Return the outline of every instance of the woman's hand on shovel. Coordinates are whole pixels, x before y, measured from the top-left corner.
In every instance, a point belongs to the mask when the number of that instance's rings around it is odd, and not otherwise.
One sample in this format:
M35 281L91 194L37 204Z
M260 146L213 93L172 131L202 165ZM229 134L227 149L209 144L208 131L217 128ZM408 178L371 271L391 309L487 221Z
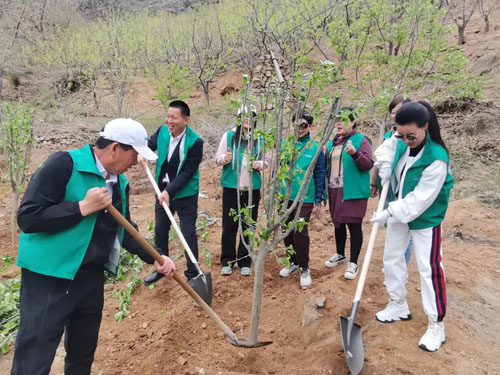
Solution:
M163 265L160 265L156 259L154 263L157 272L163 274L168 278L172 278L176 270L174 262L168 257L164 255L161 256L164 260Z

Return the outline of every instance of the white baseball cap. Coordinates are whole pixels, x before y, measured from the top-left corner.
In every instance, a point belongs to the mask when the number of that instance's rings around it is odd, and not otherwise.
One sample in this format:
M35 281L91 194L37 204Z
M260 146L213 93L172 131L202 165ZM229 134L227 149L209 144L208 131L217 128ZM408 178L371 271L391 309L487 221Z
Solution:
M148 140L147 133L143 125L136 121L129 118L119 118L112 120L105 125L104 130L99 134L104 138L113 141L132 146L137 153L148 160L156 160L157 156L148 146Z

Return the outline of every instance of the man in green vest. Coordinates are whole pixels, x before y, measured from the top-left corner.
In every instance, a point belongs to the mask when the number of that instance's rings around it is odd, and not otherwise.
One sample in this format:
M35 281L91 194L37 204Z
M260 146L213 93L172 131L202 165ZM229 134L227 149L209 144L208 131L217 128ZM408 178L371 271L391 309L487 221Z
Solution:
M190 107L183 101L177 100L170 103L167 112L165 125L163 125L153 134L147 144L153 151L158 150L158 159L156 165L156 181L162 193L155 205L155 243L165 255L169 255L169 235L171 223L162 205L162 201L168 204L173 215L177 211L180 221L181 231L194 256L198 260L198 244L196 230L199 184L199 167L203 154L203 140L189 127L190 115ZM187 269L184 273L188 280L198 275L197 269L187 256ZM144 283L148 285L159 280L164 274L155 271L144 279Z
M87 145L80 149L53 153L33 175L21 203L18 215L18 224L22 231L19 243L17 265L22 268L20 304L20 322L11 375L48 375L63 332L65 332L65 374L90 374L98 337L104 299L104 269L116 274L119 262L119 252L121 246L150 264L155 260L125 231L105 209L110 203L130 221L128 202L129 188L126 178L121 174L137 162L138 154L147 159L154 159L155 155L147 146L147 132L141 124L131 119L114 119L105 126L94 146ZM163 267L154 262L158 271L171 277L175 268L174 263L166 255Z

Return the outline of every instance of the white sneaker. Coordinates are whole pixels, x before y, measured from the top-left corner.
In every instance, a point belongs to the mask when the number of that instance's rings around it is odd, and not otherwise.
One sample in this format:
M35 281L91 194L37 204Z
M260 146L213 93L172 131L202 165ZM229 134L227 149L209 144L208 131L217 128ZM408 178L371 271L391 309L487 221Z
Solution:
M309 268L301 268L300 271L300 287L309 287L312 283L312 281Z
M221 275L231 275L232 273L232 267L227 266L223 266L225 267L222 267L221 271Z
M351 262L348 262L346 268L346 270L344 274L344 278L352 280L355 279L358 273L358 267L355 263Z
M280 276L285 278L290 276L296 271L300 268L299 267L293 263L290 263L290 265L291 266L282 268L279 273Z
M325 267L330 268L337 266L341 264L346 263L346 257L337 253L333 255L329 260L325 261Z
M444 326L443 322L435 322L429 320L428 328L424 335L421 338L419 342L419 347L425 351L434 352L438 350L446 341L445 337L445 333Z
M403 303L399 303L393 300L390 300L385 309L381 311L376 314L376 318L379 322L386 323L391 323L399 320L404 321L410 320L412 317L406 299Z

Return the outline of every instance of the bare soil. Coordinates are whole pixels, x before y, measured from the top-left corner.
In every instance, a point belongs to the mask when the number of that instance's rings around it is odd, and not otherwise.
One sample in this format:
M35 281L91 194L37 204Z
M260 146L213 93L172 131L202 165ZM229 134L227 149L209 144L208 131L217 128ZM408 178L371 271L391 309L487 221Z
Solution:
M323 264L334 252L333 226L327 213L312 218L310 263L313 285L305 290L300 289L297 273L285 280L277 276L281 267L273 254L266 261L260 340L273 340L273 345L256 349L236 348L227 343L219 329L174 281L162 280L153 290L141 285L134 295L130 315L120 324L113 319L118 303L114 291L125 286L118 284L107 287L104 313L98 347L92 373L108 375L129 374L282 374L297 373L320 374L348 374L339 326L339 315L349 315L357 281L343 279L344 266L328 270ZM388 301L381 271L385 229L379 231L357 319L362 328L366 359L362 374L498 374L498 356L500 345L500 287L498 281L500 277L500 211L477 203L474 194L465 199L456 199L451 202L443 226L444 265L446 270L448 311L445 321L447 342L437 353L428 353L418 349L417 342L426 329L427 319L422 308L419 277L414 257L409 268L408 298L413 317L411 321L386 325L376 322L374 316ZM253 291L253 278L241 276L236 268L232 276L221 276L219 262L221 229L220 222L208 227L210 235L199 247L209 249L216 263L212 271L214 297L212 308L240 338L248 335ZM474 103L467 109L442 111L446 130L445 138L456 150L461 146L471 151L475 158L489 158L494 151L491 168L497 168L498 143L487 149L474 149L474 144L488 144L481 131L466 130L477 113L492 112L487 132L490 137L498 137L498 95L499 83L495 70L485 95L494 101L487 105ZM142 173L136 167L128 173L133 186L132 215L144 234L148 222L153 220L153 193ZM476 20L468 29L466 50L474 62L482 56L482 51L500 51L499 16L493 17L490 35L480 31L481 23ZM205 163L201 172L201 190L207 192L208 198L199 198L199 208L218 218L221 214L220 169ZM0 255L16 255L16 249L10 245L9 208L10 193L6 184L0 183ZM53 368L52 374L63 374L64 349L60 347ZM0 357L0 375L8 374L12 357L11 353ZM458 180L456 188L463 192L471 191L472 182L465 177ZM303 326L304 313L312 311L320 315L317 321ZM36 166L54 147L45 147L36 151ZM321 295L327 299L324 308L310 307ZM476 165L470 160L473 173L488 176L489 169L475 170ZM18 271L13 265L0 278L13 277ZM366 247L371 227L366 221L363 227ZM377 200L370 200L368 217L375 208ZM178 271L184 271L185 262L182 258L178 264ZM153 269L148 265L141 276L145 276ZM176 242L173 252L180 252L180 244ZM491 186L498 193L498 181Z

